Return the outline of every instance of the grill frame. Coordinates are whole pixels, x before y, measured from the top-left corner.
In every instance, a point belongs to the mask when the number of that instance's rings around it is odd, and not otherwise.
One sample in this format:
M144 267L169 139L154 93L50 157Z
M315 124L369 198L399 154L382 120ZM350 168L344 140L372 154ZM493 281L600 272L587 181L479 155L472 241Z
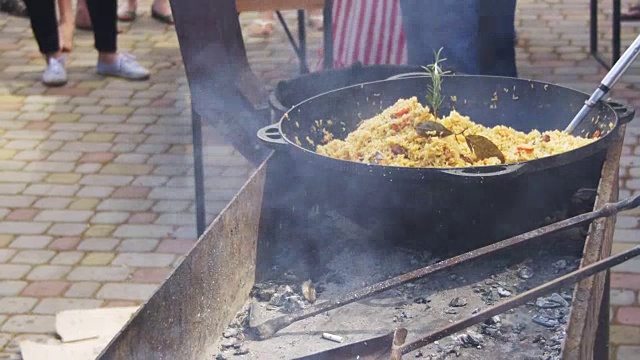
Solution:
M169 277L123 328L97 359L103 360L120 359L199 359L215 353L217 349L211 349L214 342L246 300L254 283L262 281L261 274L266 274L269 264L272 237L278 224L285 224L288 220L283 201L299 209L308 205L304 196L282 198L283 181L297 181L287 176L289 166L293 166L285 157L272 153L254 172L239 192L207 229L190 252ZM607 339L603 334L608 334L608 274L602 273L579 283L575 291L563 354L564 359L606 359ZM620 126L619 140L609 149L602 171L595 208L618 199L618 169L626 126ZM582 267L610 255L616 217L593 221L583 251Z

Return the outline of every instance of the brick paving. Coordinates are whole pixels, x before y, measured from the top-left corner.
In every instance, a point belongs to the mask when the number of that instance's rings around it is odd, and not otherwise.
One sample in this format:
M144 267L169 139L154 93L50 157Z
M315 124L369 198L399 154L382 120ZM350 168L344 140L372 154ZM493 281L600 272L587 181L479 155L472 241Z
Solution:
M120 24L119 45L153 70L151 81L138 83L102 78L94 74L95 55L91 33L78 32L69 62L69 85L49 90L38 83L43 66L26 20L0 15L0 224L0 358L17 358L18 342L25 339L45 341L52 334L54 313L65 309L131 305L145 301L193 245L195 234L189 103L189 95L174 30L149 19L148 11L133 24ZM590 92L605 73L588 54L588 7L583 0L520 0L517 8L519 76L550 81ZM640 359L640 259L619 266L612 276L612 311L611 344L612 360ZM249 163L208 131L205 150L206 176L217 180L206 182L209 221L227 203L250 173ZM253 69L270 84L295 74L299 67L281 29L269 39L246 38L247 50ZM640 124L632 124L628 128L621 168L621 197L640 192ZM640 244L637 210L618 217L614 253ZM640 108L640 66L635 66L617 86L613 95L628 100ZM602 49L608 52L610 0L601 2ZM623 43L628 45L640 30L640 26L623 24ZM310 56L321 46L321 33L309 31ZM255 14L241 14L244 26ZM285 14L294 26L292 13ZM148 9L148 0L139 8Z

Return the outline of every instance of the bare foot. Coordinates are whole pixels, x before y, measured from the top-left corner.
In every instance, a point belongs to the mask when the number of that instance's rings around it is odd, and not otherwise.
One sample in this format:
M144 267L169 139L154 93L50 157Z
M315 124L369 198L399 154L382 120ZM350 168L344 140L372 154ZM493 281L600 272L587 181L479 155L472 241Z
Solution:
M249 35L256 37L266 37L271 35L274 29L274 16L273 12L269 11L270 12L261 12L258 19L254 20L248 27Z
M312 28L313 29L317 31L322 31L324 27L323 15L323 11L321 10L314 10L316 9L309 11L309 18L308 23Z
M58 25L59 45L61 52L70 52L73 47L74 23L74 14L72 4L72 0L57 0L58 9L59 17Z
M119 7L118 12L118 20L125 22L130 22L135 20L137 16L137 0L128 0L123 2L121 6Z

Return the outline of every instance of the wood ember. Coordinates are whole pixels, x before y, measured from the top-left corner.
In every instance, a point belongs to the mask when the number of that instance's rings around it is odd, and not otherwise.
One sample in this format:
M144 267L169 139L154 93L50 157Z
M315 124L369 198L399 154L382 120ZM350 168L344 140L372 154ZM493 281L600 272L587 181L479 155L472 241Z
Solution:
M562 259L558 261L554 263L553 262L553 266L559 270L564 269L567 267L567 263L566 260Z
M496 290L499 296L502 297L508 297L512 295L512 292L501 287L498 287Z
M304 297L309 303L313 304L316 300L316 290L311 280L304 281L301 287L302 289L302 293Z
M465 333L460 335L455 335L451 337L460 345L464 347L474 347L479 348L484 341L484 337L474 331L470 330Z
M454 307L462 307L467 305L467 300L461 297L455 297L450 301L449 306Z
M521 279L526 280L530 279L534 276L534 272L530 267L526 266L522 266L518 271L518 275Z
M580 263L580 253L562 248L555 248L542 244L526 251L521 249L484 261L457 267L452 272L444 272L302 321L281 330L275 337L262 341L245 340L242 334L247 330L249 305L245 306L232 326L240 331L232 348L218 348L223 359L291 359L330 349L339 345L322 337L323 332L343 337L343 345L388 333L400 324L409 330L408 342L414 340L425 332L464 318L492 304L500 302L570 271ZM299 253L306 251L304 246L287 246L279 251L268 281L255 285L249 300L262 316L259 323L287 312L285 305L289 302L305 307L310 305L309 290L300 279L312 279L309 283L316 291L316 304L361 287L439 261L435 256L429 253L374 243L350 224L332 231L331 226L342 226L339 218L333 217L323 222L321 215L314 218L314 232L318 233L318 269L310 269L298 260L306 256ZM571 303L571 288L544 297L545 302L557 304L550 308L540 307L536 301L502 314L407 355L407 358L450 359L460 356L472 360L488 359L511 360L517 358L558 360ZM234 335L234 331L225 331L220 337L219 344L229 345L227 335ZM578 237L558 243L581 241ZM233 355L245 351L245 355Z
M233 338L237 337L240 333L240 331L236 328L229 328L223 332L223 337L228 338Z

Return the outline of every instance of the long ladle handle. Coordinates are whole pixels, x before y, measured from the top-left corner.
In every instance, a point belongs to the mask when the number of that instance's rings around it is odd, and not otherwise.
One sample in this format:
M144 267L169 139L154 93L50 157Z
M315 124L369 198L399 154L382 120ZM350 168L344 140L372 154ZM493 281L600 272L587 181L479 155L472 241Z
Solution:
M569 133L573 132L586 116L591 109L600 100L606 95L622 76L640 53L640 34L605 76L599 86L585 103L579 112L578 112L565 130L565 132Z

